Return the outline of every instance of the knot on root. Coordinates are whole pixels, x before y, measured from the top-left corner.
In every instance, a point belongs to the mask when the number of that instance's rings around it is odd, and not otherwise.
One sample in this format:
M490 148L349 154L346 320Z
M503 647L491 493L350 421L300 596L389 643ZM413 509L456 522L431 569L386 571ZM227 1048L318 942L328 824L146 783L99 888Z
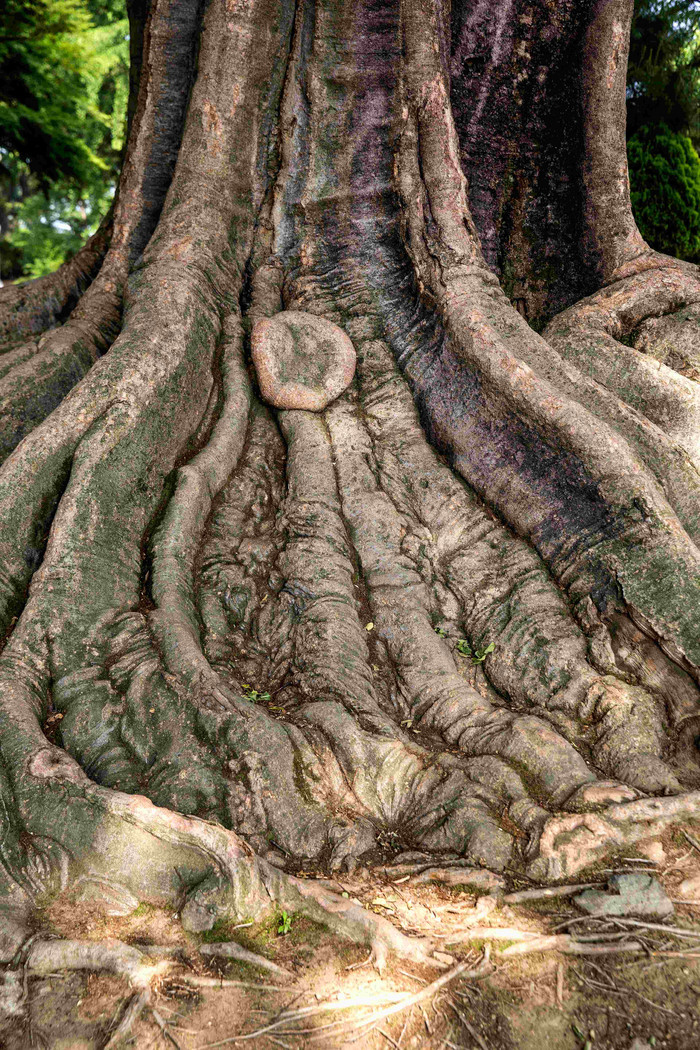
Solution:
M259 321L253 329L251 346L252 354L262 398L275 407L285 409L300 409L319 412L343 393L353 379L356 365L356 354L351 340L338 326L322 318L300 311L284 311L271 318Z

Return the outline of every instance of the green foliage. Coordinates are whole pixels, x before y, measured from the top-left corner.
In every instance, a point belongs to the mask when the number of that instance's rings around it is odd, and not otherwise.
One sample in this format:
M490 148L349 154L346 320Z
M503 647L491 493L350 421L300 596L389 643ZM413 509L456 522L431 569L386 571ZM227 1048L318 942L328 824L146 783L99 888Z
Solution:
M270 700L271 696L269 692L260 692L248 684L244 683L242 686L244 697L254 703L261 701L265 702Z
M632 28L627 82L628 112L628 136L633 136L644 126L667 125L672 131L688 133L697 144L700 140L700 3L695 0L636 0Z
M278 935L285 935L289 933L292 925L292 918L287 912L283 910L280 916L277 928Z
M94 0L5 0L0 43L0 231L4 237L0 252L1 276L37 276L52 270L77 249L96 228L113 195L123 146L128 87L129 45L124 0L99 3Z
M483 649L473 651L467 641L463 639L456 643L457 651L462 655L471 659L472 663L476 665L483 662L489 654L495 650L495 644L491 643Z
M33 278L52 272L85 243L109 205L110 196L104 186L83 190L61 186L61 195L45 196L43 192L36 192L17 202L14 211L14 227L7 241L7 248L14 252L25 278Z
M662 126L641 128L628 144L632 206L640 231L652 247L667 254L700 262L700 159L689 137Z

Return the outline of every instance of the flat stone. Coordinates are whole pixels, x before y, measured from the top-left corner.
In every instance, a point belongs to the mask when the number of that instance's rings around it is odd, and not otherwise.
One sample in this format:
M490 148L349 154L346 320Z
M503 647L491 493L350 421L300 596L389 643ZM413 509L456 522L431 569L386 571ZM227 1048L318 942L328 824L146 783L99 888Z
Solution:
M262 397L268 404L285 409L299 409L320 412L349 386L355 373L356 355L352 342L343 330L336 325L320 317L302 311L283 311L271 318L258 321L254 327L251 342L252 356Z
M637 852L653 861L657 865L663 865L667 859L666 853L660 840L656 839L652 839L637 843L635 848Z
M680 897L691 900L700 900L700 874L683 881L676 891Z
M609 879L607 885L607 892L592 888L574 898L574 902L581 910L591 914L617 916L633 916L643 918L666 918L674 912L674 906L659 882L650 875L635 872L615 874Z
M25 999L22 978L22 974L18 971L10 971L0 975L0 1020L12 1017L23 1017L25 1013Z

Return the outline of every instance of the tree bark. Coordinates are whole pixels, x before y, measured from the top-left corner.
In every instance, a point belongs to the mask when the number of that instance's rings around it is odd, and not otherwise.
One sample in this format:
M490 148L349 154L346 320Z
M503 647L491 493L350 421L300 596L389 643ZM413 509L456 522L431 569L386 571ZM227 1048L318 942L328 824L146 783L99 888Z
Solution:
M427 949L293 874L382 861L408 850L553 882L699 812L700 610L697 269L653 253L640 238L630 210L624 146L624 76L631 4L627 1L342 0L156 0L131 5L134 52L128 148L102 261L69 318L56 325L79 285L47 314L43 290L26 292L20 322L14 292L0 300L7 337L48 330L1 357L0 614L5 641L0 660L3 958L13 956L35 904L66 889L81 897L176 904L190 929L208 929L223 913L244 917L284 904L324 918L350 937L422 957ZM344 330L358 355L355 379L320 412L263 402L249 350L255 324L307 315Z

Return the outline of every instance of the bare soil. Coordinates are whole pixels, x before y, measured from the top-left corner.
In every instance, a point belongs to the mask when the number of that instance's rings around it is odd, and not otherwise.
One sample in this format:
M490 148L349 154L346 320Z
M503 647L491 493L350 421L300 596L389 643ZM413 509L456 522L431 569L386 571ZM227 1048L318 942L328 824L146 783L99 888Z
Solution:
M415 993L440 977L440 971L392 960L382 976L371 967L365 948L337 941L325 928L293 915L288 933L277 932L281 919L239 927L223 922L204 935L185 934L175 913L142 905L128 917L111 917L98 908L58 901L41 915L40 935L104 941L112 937L133 945L156 944L178 950L178 961L157 980L154 1006L167 1027L165 1033L146 1011L133 1028L128 1045L143 1048L178 1045L182 1050L219 1046L318 1048L360 1047L375 1050L460 1047L466 1050L648 1050L692 1050L700 1045L700 903L682 903L680 884L700 876L700 853L679 829L641 848L637 857L621 859L614 870L653 870L676 905L675 915L665 924L698 932L698 943L650 929L640 929L644 952L583 957L551 951L502 958L509 941L492 941L490 973L476 980L456 979L422 1002L364 1028L357 1023L378 1009L378 1005L323 1012L248 1039L238 1040L275 1021L279 1010L395 993ZM546 933L574 918L577 936L599 934L603 928L599 920L583 918L569 898L549 899L523 905L504 905L492 897L476 897L462 886L424 885L364 869L337 882L338 889L389 918L406 932L429 936L443 943L448 965L468 957L476 965L484 950L484 940L455 943L472 925ZM52 1050L101 1050L131 996L127 982L111 975L70 973L26 980L25 1015L0 1022L0 1046L7 1050L43 1047ZM206 959L197 950L203 942L232 940L292 971L297 980L287 984L247 964ZM193 987L187 983L194 976L211 976L268 987ZM604 880L610 869L591 873L591 880ZM341 1020L348 1022L340 1030L323 1028ZM697 839L698 827L685 829Z

